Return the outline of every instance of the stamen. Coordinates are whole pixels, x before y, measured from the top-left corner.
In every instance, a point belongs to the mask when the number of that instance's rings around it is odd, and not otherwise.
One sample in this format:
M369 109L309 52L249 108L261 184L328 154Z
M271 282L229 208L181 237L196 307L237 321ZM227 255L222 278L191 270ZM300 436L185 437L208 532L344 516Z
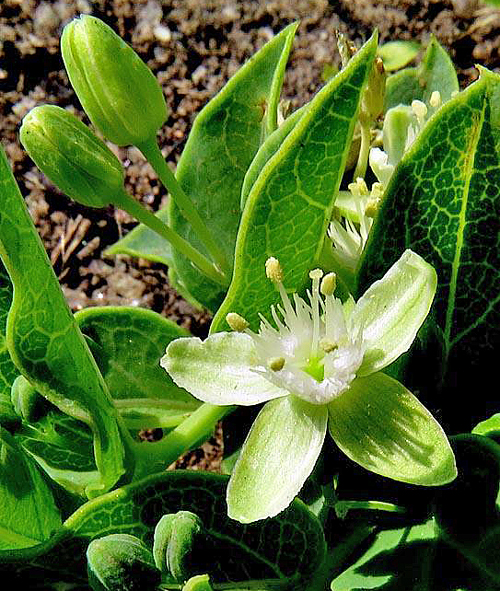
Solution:
M338 348L338 344L337 344L331 340L326 337L324 337L320 339L319 344L320 348L326 353L329 353L333 351Z
M333 271L324 276L321 282L320 290L323 296L328 296L333 295L336 287L336 275Z
M370 218L374 218L377 214L380 203L380 199L376 198L371 198L367 203L365 209L365 215Z
M233 312L231 312L226 315L226 321L232 330L239 332L243 332L249 327L249 323L240 315Z
M439 108L441 106L442 102L441 96L439 91L437 90L436 90L432 92L429 103L435 109Z
M427 109L426 105L421 101L417 100L413 100L411 104L411 107L413 112L417 118L418 121L420 125L422 125L428 110Z
M267 259L265 265L265 269L267 278L276 283L279 283L283 281L283 271L281 266L278 260L274 256Z
M358 177L355 182L349 184L348 187L353 196L357 197L370 195L369 194L368 188L365 181L362 177Z
M312 280L312 296L310 296L313 324L313 331L311 343L311 355L315 355L317 351L320 325L320 319L319 302L320 298L319 293L320 281L323 276L323 271L320 269L315 269L309 272L309 276Z
M270 358L268 361L268 366L270 370L275 371L273 372L279 371L284 368L285 362L285 358L283 357L273 357L275 358Z

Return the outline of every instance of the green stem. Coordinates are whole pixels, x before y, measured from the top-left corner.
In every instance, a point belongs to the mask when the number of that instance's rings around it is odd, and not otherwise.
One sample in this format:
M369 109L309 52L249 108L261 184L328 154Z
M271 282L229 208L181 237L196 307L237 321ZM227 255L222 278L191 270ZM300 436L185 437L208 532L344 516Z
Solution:
M228 283L227 276L222 274L212 262L211 262L188 242L165 224L156 216L139 203L124 190L123 192L114 197L113 204L114 204L127 212L171 243L173 247L190 259L205 275L222 286L227 287Z
M334 508L338 517L343 519L350 510L371 510L389 512L404 514L407 512L405 508L388 502L378 501L367 501L350 500L346 501L336 501Z
M162 183L170 193L175 203L180 209L182 213L217 264L225 276L229 275L231 271L227 263L226 258L189 197L180 186L161 153L160 148L153 137L151 140L137 146L156 172Z
M136 443L134 449L136 460L136 471L135 478L141 478L147 475L163 470L175 461L185 452L192 448L199 442L207 438L209 433L213 431L215 424L226 415L234 410L234 406L218 406L204 403L197 409L184 421L158 442L154 443Z
M354 182L358 178L364 178L366 174L367 167L370 147L371 143L371 129L370 122L360 121L361 137L361 142L360 149L356 166L353 177Z

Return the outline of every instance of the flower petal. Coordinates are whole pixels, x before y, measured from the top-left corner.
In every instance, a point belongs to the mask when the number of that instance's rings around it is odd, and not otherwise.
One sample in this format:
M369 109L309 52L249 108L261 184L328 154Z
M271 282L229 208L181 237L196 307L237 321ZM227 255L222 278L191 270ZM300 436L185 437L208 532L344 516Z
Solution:
M326 432L328 413L326 406L313 406L291 395L267 403L259 413L246 439L230 480L227 492L228 516L242 523L248 523L276 515L286 508L297 494L312 471L322 448Z
M387 366L409 349L431 306L437 286L437 276L435 270L418 255L410 250L406 250L397 262L393 264L381 280L376 281L358 301L351 317L354 330L361 327L363 331L363 343L366 347L363 362L357 373L358 376L368 375Z
M212 335L202 342L199 338L182 338L171 342L160 362L161 366L169 373L176 384L185 389L200 400L217 405L253 405L279 397L286 396L289 392L272 384L252 368L258 368L258 359L252 337L242 333L222 333Z
M382 373L375 373L366 378L355 378L350 389L329 404L329 432L341 450L351 459L372 472L403 482L424 485L442 485L453 480L457 473L454 455L443 429L424 406L399 382Z

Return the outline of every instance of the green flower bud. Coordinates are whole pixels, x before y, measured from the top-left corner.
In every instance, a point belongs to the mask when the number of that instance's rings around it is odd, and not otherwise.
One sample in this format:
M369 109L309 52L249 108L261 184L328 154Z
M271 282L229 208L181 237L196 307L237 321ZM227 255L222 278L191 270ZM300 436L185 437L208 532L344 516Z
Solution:
M399 105L388 110L384 119L383 130L383 143L385 152L388 154L388 163L394 166L398 164L412 139L409 135L412 127L414 128L413 135L416 135L417 122L411 107L404 105Z
M105 137L120 146L132 144L138 146L154 138L158 130L167 119L167 108L161 87L151 71L130 46L125 43L112 29L99 19L85 15L68 23L64 30L61 41L62 56L71 83L92 123L102 132Z
M161 574L155 566L151 552L140 539L128 534L113 534L94 540L89 544L87 551L87 563L89 583L93 591L129 591L147 589L155 589L161 581Z
M35 108L27 114L23 121L20 131L21 142L30 156L43 173L63 192L76 201L90 207L104 207L113 201L114 196L123 191L124 173L121 163L103 142L99 139L79 120L69 112L59 107L51 105L45 105Z
M192 557L195 553L195 544L204 541L202 520L195 514L187 511L180 511L174 514L164 515L157 524L154 535L153 555L155 563L162 573L170 573L178 583L182 583L194 574Z

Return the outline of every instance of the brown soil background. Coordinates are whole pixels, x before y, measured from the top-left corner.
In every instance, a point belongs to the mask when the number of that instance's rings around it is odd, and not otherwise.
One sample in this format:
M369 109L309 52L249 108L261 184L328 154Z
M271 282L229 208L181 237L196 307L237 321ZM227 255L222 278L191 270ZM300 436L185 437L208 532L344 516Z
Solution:
M500 11L476 0L423 0L297 0L293 1L169 0L0 0L0 136L32 216L41 235L72 310L99 305L133 305L153 309L201 336L207 334L210 317L189 305L170 288L164 266L118 256L111 260L102 258L101 252L136 225L126 213L115 209L93 210L70 202L45 179L22 150L18 138L20 120L31 108L44 103L53 103L70 109L88 123L69 84L59 51L59 40L63 25L82 12L102 18L131 44L152 69L163 87L171 115L158 135L164 156L174 165L181 153L194 117L247 58L290 22L301 20L286 75L283 96L296 108L311 98L321 85L325 66L338 65L340 61L336 47L335 30L340 29L359 45L377 26L382 42L395 39L418 40L425 45L432 33L447 48L456 65L462 87L477 77L476 62L500 72ZM135 148L116 148L111 146L124 163L129 191L154 211L164 204L166 196L154 173ZM179 462L180 466L212 467L218 452L213 442Z

